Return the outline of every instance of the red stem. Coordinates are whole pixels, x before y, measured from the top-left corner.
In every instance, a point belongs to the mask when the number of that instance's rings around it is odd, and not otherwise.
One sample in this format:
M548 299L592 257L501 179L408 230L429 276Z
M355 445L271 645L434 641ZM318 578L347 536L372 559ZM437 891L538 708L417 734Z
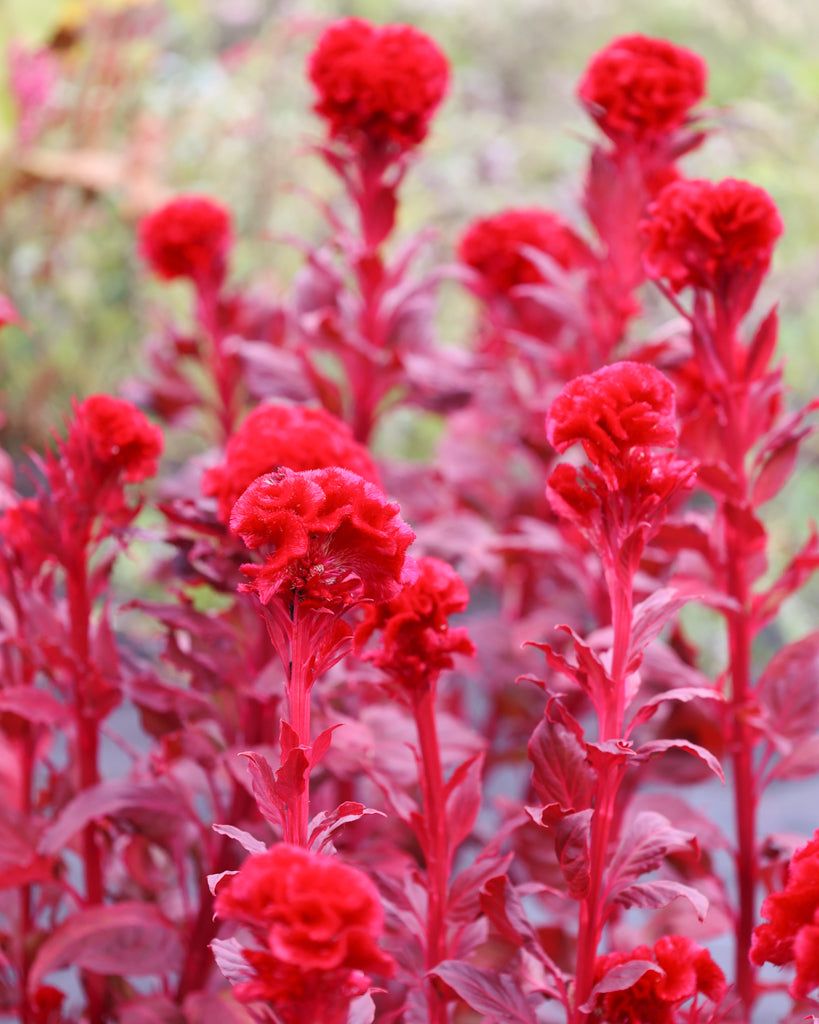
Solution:
M431 686L414 696L413 707L421 755L421 785L426 833L425 853L427 860L428 899L425 967L428 972L447 957L446 912L452 853L448 843L445 792L435 714L436 687ZM429 984L426 989L430 1024L447 1024L447 1007L434 988Z
M287 682L287 705L288 723L297 734L299 746L310 747L310 697L311 683L308 660L310 619L305 617L296 598L293 605L291 643L291 660ZM305 785L285 824L284 840L303 847L307 847L309 815L309 779L310 771L308 766L305 778Z

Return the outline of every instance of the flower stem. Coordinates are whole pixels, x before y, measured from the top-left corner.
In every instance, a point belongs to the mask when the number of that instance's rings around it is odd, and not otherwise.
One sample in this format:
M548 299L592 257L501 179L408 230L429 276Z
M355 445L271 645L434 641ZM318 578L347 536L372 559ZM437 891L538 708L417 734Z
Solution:
M310 697L311 683L308 654L310 618L303 613L299 601L295 600L293 605L291 643L291 658L287 682L287 711L290 725L297 735L299 747L310 747ZM286 822L285 841L301 846L306 848L308 840L309 806L309 779L310 771L309 765L305 773L304 785Z

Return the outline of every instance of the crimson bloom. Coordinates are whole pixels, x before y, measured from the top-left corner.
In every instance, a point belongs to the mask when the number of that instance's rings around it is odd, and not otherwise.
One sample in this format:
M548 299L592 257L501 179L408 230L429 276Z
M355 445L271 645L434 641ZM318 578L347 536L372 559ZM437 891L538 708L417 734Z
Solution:
M380 488L354 473L337 467L297 472L285 468L256 479L235 503L230 521L231 530L241 536L249 548L264 548L267 552L264 564L246 564L241 568L251 581L243 587L256 593L264 605L280 594L286 600L297 598L303 606L345 606L367 599L382 601L393 599L413 576L412 563L405 554L415 535L400 517L398 505L388 502Z
M501 294L506 294L517 285L543 282L542 273L526 255L525 247L532 247L551 257L562 269L569 270L589 265L591 254L585 242L561 218L551 211L535 207L509 209L488 217L476 220L464 232L458 244L458 254L460 261L477 271L486 287Z
M775 242L783 231L782 219L773 201L766 191L747 182L729 178L716 183L705 179L679 180L666 187L649 207L647 217L642 225L646 240L644 263L648 276L665 280L675 293L689 286L709 291L741 315L747 311L770 264Z
M327 123L331 137L347 140L357 147L371 145L395 147L400 153L414 148L425 138L431 118L447 91L449 76L448 61L432 39L410 25L394 24L378 27L361 18L346 18L331 24L323 33L309 59L308 73L319 97L314 109Z
M768 920L754 929L750 960L758 966L768 962L779 966L794 965L797 971L789 990L794 998L804 998L819 985L819 829L812 840L795 852L789 864L785 890L767 895L761 907L761 916Z
M626 140L638 142L657 138L677 130L688 120L691 109L704 97L707 74L706 64L697 54L664 40L633 34L617 38L592 58L578 86L578 97L604 132L615 142Z
M128 401L103 394L95 394L84 400L77 408L70 440L82 438L89 447L99 475L120 474L125 482L138 482L155 475L163 446L161 430L152 424L143 413Z
M700 993L716 1004L723 998L727 988L724 973L712 959L708 951L686 937L671 934L660 939L652 947L639 946L629 954L616 952L598 957L595 966L595 983L599 982L609 971L633 961L655 962L662 972L648 971L629 987L623 990L603 993L597 996L596 1013L592 1013L592 1019L599 1019L609 1024L676 1024L676 1008Z
M363 654L364 659L371 661L388 675L401 689L410 693L428 688L442 671L452 667L454 654L472 655L476 651L465 627L450 627L449 616L465 611L469 600L468 589L460 577L448 564L430 556L417 559L418 577L389 602L367 607L364 619L355 632L355 646L360 649L377 629L383 631L379 649Z
M156 275L163 279L188 278L201 287L218 288L224 279L229 251L232 244L231 216L228 210L210 198L198 195L182 195L171 200L144 218L139 225L139 252Z
M360 870L327 856L282 842L266 852L249 856L237 873L220 884L214 906L216 916L248 926L259 947L242 951L254 976L233 988L239 1001L268 1000L287 1018L317 1024L339 1020L350 999L369 988L368 973L388 977L394 973L394 961L376 945L384 925L384 913L376 888Z
M219 518L227 523L234 504L243 491L258 477L284 466L297 472L339 465L375 484L380 484L380 475L366 448L355 440L349 427L323 408L269 403L260 405L249 414L227 444L224 462L205 471L202 482L203 493L217 497L219 505Z

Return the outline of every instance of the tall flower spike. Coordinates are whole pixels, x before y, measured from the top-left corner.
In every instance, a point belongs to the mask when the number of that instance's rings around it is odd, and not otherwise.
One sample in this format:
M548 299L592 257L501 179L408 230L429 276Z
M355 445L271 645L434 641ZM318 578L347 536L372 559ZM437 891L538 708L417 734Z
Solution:
M217 497L219 505L219 518L227 523L234 504L245 489L258 477L284 467L297 471L325 468L329 466L342 466L374 484L380 484L380 475L366 448L354 440L350 427L323 408L269 403L261 405L252 411L227 443L224 462L205 471L202 482L203 493Z
M255 592L265 605L278 594L287 601L298 600L302 606L342 607L367 599L382 601L393 599L414 576L414 563L405 554L415 535L400 517L398 505L388 502L379 487L344 469L334 467L297 473L286 469L259 478L251 484L234 505L229 526L252 548L262 548L267 552L264 564L246 564L241 569L251 579L243 588Z
M376 26L361 18L346 18L331 24L323 33L309 59L308 74L319 96L314 109L327 123L331 137L347 141L355 148L379 147L401 153L414 148L425 138L431 118L446 94L449 78L449 66L446 58L432 39L410 25L399 24Z
M604 133L614 141L644 142L666 135L682 127L689 118L690 110L704 97L707 73L706 64L697 54L664 40L633 34L617 38L593 57L578 86L578 96Z

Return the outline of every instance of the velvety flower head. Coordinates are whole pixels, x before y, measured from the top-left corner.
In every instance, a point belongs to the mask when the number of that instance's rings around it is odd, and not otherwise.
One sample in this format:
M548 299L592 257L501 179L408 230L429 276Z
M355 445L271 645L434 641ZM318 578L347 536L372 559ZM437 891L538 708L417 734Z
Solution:
M316 605L351 604L364 599L383 601L393 599L414 576L414 564L405 554L415 535L400 517L398 505L388 502L380 488L348 470L332 467L300 472L283 469L256 479L235 503L229 525L251 548L264 548L267 554L263 565L248 564L241 567L251 581L244 588L255 592L264 604L278 594Z
M267 999L276 1005L310 1007L311 1013L295 1020L334 1019L337 999L325 1004L326 1019L316 1015L316 1000L327 999L328 990L335 990L344 1002L366 990L368 979L361 972L388 977L394 973L394 961L376 945L384 925L384 912L376 889L370 880L359 870L334 858L282 842L263 853L250 855L237 873L219 884L214 907L217 917L247 925L260 947L243 953L256 978L233 988L239 1000Z
M525 253L524 247L528 246L539 250L553 259L562 268L568 270L589 265L591 254L585 242L558 216L550 211L536 207L512 209L475 221L464 232L458 244L458 256L461 262L477 271L487 288L505 294L517 285L538 283L543 280L542 274Z
M784 230L782 220L772 198L762 189L747 182L729 178L719 182L699 179L677 181L666 187L649 207L647 217L642 225L646 239L644 262L648 276L665 280L676 293L689 286L722 293L740 290L741 313L748 308L762 277L769 267L775 242Z
M243 491L258 477L284 467L298 471L338 466L353 472L374 484L380 485L380 475L366 448L355 440L349 427L323 408L269 403L260 405L249 414L227 444L223 463L205 471L202 482L203 493L218 497L220 520L227 522L234 504Z
M453 654L472 655L476 651L465 627L449 627L449 616L465 611L469 600L468 589L456 572L446 563L431 557L417 559L418 577L389 602L367 607L364 620L356 630L355 639L356 647L360 649L376 630L383 631L379 649L363 654L402 688L415 691L428 687L442 671L453 666Z
M672 935L659 939L652 948L645 946L638 947L628 954L616 952L598 957L595 967L595 983L599 982L608 971L633 961L642 960L655 962L663 973L649 971L627 989L598 995L596 1009L600 1019L608 1024L675 1024L677 1008L699 993L718 1004L727 990L725 975L706 950L687 937ZM593 1012L592 1019L598 1019Z
M674 390L672 384L660 371L648 364L625 361L604 367L596 372L576 378L565 386L552 405L546 419L547 439L561 453L580 441L591 461L597 464L630 448L647 446L673 448L677 443Z
M410 25L399 24L376 26L361 18L346 18L331 24L323 33L309 59L308 74L318 95L314 110L327 122L331 137L344 139L357 146L392 144L399 151L412 149L426 137L430 120L447 91L449 76L448 61L432 39Z
M138 482L155 475L163 446L163 438L160 429L152 424L143 413L128 401L103 394L96 394L87 398L78 406L68 442L69 451L73 441L82 440L89 447L98 473L121 475L125 482Z
M228 254L232 244L231 214L223 206L206 196L194 195L182 195L171 200L144 218L139 225L139 252L155 274L163 279L188 278L200 286L218 287L224 278Z
M789 990L794 998L804 998L819 985L819 829L812 840L795 852L789 864L785 889L767 896L761 907L761 916L768 921L757 926L754 932L750 960L759 967L766 961L779 966L794 965L797 972Z
M578 86L578 97L604 132L615 141L655 139L679 128L688 120L691 109L704 97L707 74L706 64L697 54L664 40L633 34L617 38L592 58Z

